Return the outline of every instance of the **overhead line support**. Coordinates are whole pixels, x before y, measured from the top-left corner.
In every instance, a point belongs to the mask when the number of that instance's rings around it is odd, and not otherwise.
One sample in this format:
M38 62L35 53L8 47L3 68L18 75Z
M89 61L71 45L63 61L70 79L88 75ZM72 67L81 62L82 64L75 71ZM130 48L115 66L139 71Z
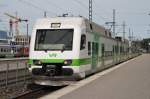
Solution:
M92 22L92 0L89 0L89 21Z

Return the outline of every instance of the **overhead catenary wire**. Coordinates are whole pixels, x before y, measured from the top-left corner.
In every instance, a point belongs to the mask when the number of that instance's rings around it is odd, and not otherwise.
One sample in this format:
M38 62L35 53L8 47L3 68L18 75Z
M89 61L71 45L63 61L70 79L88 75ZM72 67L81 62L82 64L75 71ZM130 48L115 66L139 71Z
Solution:
M88 6L81 2L82 1L76 0L72 0L77 3L81 6L86 10L88 9Z
M75 0L72 0L72 2L69 0L67 1L70 3L74 3L71 5L75 5L70 7L76 10L73 10L75 14L77 12L78 15L79 13L79 16L83 16L86 17L88 13L88 11L85 7L81 7L83 6L83 3L80 4L80 2L79 4L80 0L79 2ZM84 4L84 6L85 6L85 5ZM75 6L75 7L74 8L74 6ZM79 8L80 8L80 9L79 10ZM75 11L76 11L76 12L75 13ZM80 14L80 12L81 12L81 13ZM86 14L86 15L85 16L85 14Z
M30 2L23 0L17 0L19 1L26 4L27 5L35 8L40 10L44 12L46 11L47 13L51 13L55 15L56 15L58 14L52 11L47 10L36 5ZM86 5L82 2L78 0L72 0L75 2L80 5L80 6L86 10L88 9L88 6ZM52 2L48 1L46 2L53 3L50 5L55 6L60 9L61 9L65 10L63 8L58 6ZM106 21L106 18L103 17L99 15L98 15L95 13L92 14L99 16L97 18L101 17L99 18L102 19L105 21ZM88 12L88 11L87 10L87 12Z
M87 5L86 5L82 2L78 0L72 0L75 2L80 5L80 6L86 10L88 10L89 9ZM107 18L103 18L105 17L99 15L94 12L92 13L97 16L97 19L98 17L101 21L103 19L105 22Z
M48 4L49 4L54 7L58 8L58 9L66 11L65 10L63 7L59 6L53 2L48 0L44 0L48 2Z
M31 6L42 11L47 11L47 13L51 13L57 15L56 12L51 11L47 10L45 10L45 9L40 7L35 4L32 3L25 0L17 0L20 1L23 3L28 4L26 5ZM81 1L79 0L72 0L75 2L79 5L85 10L87 10L88 13L88 5L87 5ZM102 16L98 14L101 14L98 12L94 13L96 12L94 12L93 11L94 16L92 17L95 17L99 19L100 20L105 21L109 19ZM56 5L57 9L58 9L62 10L60 9L64 10L66 10L55 3L51 1L47 1L49 0L45 1L46 2L49 4L52 4L50 5L55 7ZM143 12L139 13L141 12L135 13L128 13L122 12L120 14L145 14L144 12L142 13ZM133 25L137 27L139 26L143 26L141 27L146 26L148 25L143 25L141 24L139 25L135 24L137 25ZM118 14L120 13L116 13ZM95 21L95 18L94 19Z
M58 15L54 12L49 10L47 10L43 8L39 7L36 5L30 2L23 0L17 0L27 5L35 8L40 10L44 12L46 11L47 13L51 13L55 15Z

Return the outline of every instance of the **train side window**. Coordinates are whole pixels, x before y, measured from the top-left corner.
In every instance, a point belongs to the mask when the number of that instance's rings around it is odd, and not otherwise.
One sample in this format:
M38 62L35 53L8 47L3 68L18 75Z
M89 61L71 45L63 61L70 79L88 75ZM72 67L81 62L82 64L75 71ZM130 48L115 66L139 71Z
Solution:
M110 31L109 34L110 38L112 36Z
M118 46L117 44L116 49L116 53L117 55L119 51Z
M4 48L3 51L4 52L6 52Z
M83 50L86 46L86 36L87 35L83 34L82 33L81 38L80 50Z
M102 52L101 50L102 54L102 57L104 57L105 53L104 55L105 51L105 47L103 43L102 46L102 50L101 48Z
M105 31L105 36L107 36L107 31Z
M91 55L91 42L88 42L88 55Z
M91 23L90 25L90 29L93 30L93 27Z
M95 43L96 50L96 54L98 54L98 52L99 48L98 43Z
M1 48L1 52L3 52L3 48Z
M111 47L113 48L112 52L112 56L114 54L115 50L114 45Z
M124 53L124 47L122 45L122 53Z

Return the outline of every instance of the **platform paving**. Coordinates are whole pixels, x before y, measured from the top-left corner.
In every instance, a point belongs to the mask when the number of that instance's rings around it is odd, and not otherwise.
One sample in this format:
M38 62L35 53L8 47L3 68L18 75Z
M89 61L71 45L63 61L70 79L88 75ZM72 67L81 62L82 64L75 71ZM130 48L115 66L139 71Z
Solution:
M80 87L70 91L65 94L61 95L62 96L57 99L150 99L150 54L144 54L140 56L123 64L123 65L116 69L106 74L95 79L91 82ZM56 99L57 95L58 95L62 92L54 93L56 97L54 98ZM50 94L49 99L53 99L52 94L51 96ZM66 90L65 89L61 91L63 92L62 93ZM48 98L43 98L46 99ZM67 88L66 89L67 91Z

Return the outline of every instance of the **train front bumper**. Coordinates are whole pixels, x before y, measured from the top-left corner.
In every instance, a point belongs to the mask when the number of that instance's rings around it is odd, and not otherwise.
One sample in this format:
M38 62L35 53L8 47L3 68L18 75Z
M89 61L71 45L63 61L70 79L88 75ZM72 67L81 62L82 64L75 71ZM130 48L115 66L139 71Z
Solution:
M52 77L44 76L37 76L33 75L33 79L34 83L39 85L54 86L59 86L68 85L77 81L78 79L79 81L79 79L78 75L68 76L56 76Z
M61 75L55 75L57 76L53 75L45 75L45 72L42 71L42 66L30 66L29 70L32 75L33 81L34 83L40 85L55 86L60 86L67 85L78 80L82 79L81 76L79 69L79 67L77 66L64 66L63 65L62 70L64 70Z

